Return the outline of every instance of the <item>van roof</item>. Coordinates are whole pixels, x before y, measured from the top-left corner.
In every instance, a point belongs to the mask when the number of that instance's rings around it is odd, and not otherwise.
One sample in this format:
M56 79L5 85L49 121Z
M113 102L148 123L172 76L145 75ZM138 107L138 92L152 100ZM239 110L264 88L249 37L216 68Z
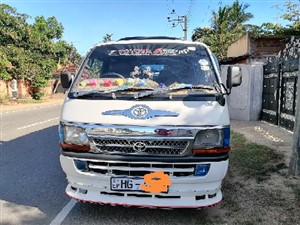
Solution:
M188 44L199 45L203 46L207 48L207 47L204 43L191 41L188 40L186 41L179 38L174 37L162 36L136 36L132 37L128 37L122 38L116 41L106 42L102 42L97 44L93 47L91 49L95 48L96 47L108 45L118 45L127 44L146 43L146 44L151 43L155 44L158 43L164 43L169 44L167 43Z
M119 39L118 41L122 41L135 40L181 40L181 39L176 37L160 36L135 36L131 37L127 37Z

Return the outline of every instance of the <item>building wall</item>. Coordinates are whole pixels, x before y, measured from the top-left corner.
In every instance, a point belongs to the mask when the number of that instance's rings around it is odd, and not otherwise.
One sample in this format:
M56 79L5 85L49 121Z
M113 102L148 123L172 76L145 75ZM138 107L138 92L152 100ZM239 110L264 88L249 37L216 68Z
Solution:
M251 37L247 33L234 43L230 45L227 51L227 58L223 64L234 64L238 63L245 64L250 64L260 62L265 62L266 57L275 56L282 50L285 48L286 44L290 39L289 37L283 38L285 37L261 37L257 38Z
M266 38L260 37L262 38L251 38L250 41L250 52L249 52L253 61L260 61L266 57L264 56L276 56L280 51L284 49L288 40L287 38L269 38L271 37Z
M229 47L227 52L227 56L228 58L241 56L246 55L249 53L249 35L247 34L241 37L241 38L231 45Z
M30 97L33 91L32 87L31 87L29 82L25 80L18 80L17 86L18 88L18 96L19 98L23 98ZM0 98L7 97L12 97L12 95L11 82L9 81L6 82L2 80L0 80ZM46 96L48 96L52 94L54 80L50 80L47 87L42 89L43 93L45 93Z
M239 64L242 70L242 83L240 86L232 88L231 93L228 97L228 104L229 108L230 118L236 120L243 120L247 121L254 120L258 120L260 116L261 109L262 103L263 77L263 65L245 65ZM225 66L221 66L221 73L223 82L226 83L228 65L223 65Z

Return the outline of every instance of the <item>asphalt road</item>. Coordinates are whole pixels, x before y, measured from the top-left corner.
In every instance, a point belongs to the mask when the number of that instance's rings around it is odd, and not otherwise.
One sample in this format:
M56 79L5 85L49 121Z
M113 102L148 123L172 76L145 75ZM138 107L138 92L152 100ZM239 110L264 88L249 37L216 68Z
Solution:
M57 124L58 124L61 107L61 103L57 103L40 106L29 107L16 110L2 111L0 117L1 131L0 142L0 225L7 225L29 224L36 225L40 224L44 225L76 225L109 224L113 225L124 224L132 225L163 224L206 224L209 218L213 217L214 212L214 208L198 210L170 210L131 208L97 205L77 202L66 197L64 192L67 182L59 163L59 153Z

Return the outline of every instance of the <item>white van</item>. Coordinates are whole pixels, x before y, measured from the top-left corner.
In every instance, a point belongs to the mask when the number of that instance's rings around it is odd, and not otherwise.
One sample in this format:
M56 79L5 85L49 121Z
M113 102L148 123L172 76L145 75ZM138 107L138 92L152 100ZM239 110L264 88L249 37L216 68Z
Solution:
M65 193L70 197L81 201L105 204L162 208L200 208L218 204L222 199L221 187L222 181L227 172L230 147L230 124L227 99L231 87L240 85L241 81L240 67L228 67L227 88L221 81L218 62L206 45L196 42L189 42L167 37L133 37L97 45L90 50L74 78L67 72L62 73L61 80L63 87L69 90L62 109L59 129L61 150L60 162L69 182Z

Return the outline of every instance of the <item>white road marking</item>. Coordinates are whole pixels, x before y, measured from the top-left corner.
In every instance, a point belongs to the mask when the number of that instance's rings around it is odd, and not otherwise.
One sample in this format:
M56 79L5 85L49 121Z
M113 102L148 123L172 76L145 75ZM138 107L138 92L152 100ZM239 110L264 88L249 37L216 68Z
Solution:
M61 210L50 224L51 225L60 225L67 216L71 210L72 210L75 205L76 205L77 201L73 199L71 199L67 205Z
M53 118L43 121L35 123L21 127L17 128L17 130L25 129L31 127L42 124L56 120L60 119L58 118L60 117L57 117Z
M18 110L9 111L1 112L1 114L6 114L19 112L26 111L41 109L46 108L50 108L50 107L62 105L64 103L59 103L57 104L52 104L44 106L42 106L31 108L26 108Z

